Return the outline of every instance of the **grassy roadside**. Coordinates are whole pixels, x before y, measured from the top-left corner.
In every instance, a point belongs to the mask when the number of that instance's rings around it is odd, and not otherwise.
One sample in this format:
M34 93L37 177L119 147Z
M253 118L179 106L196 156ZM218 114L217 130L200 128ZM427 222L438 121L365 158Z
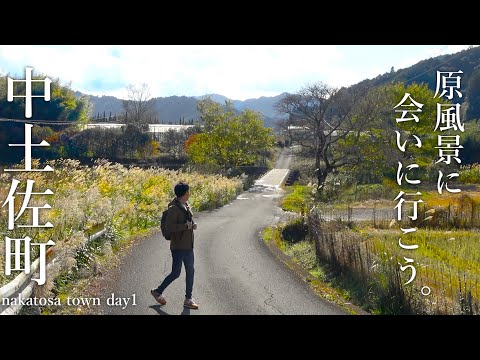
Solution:
M273 254L289 268L309 284L310 288L319 296L334 303L352 315L367 314L363 310L351 303L349 293L341 288L333 286L333 284L327 280L325 269L319 263L316 257L314 244L305 240L292 244L282 239L281 234L285 224L281 225L267 227L262 233L262 237L267 246Z
M264 230L262 236L267 245L289 268L296 271L310 286L315 293L343 308L352 314L359 314L364 312L351 303L351 297L348 291L334 284L327 276L328 271L325 267L321 265L316 256L314 243L305 239L306 231L301 221L295 220L293 222L269 227ZM285 189L287 193L281 200L280 205L282 210L301 214L305 214L313 203L313 188L306 186L298 185L294 185ZM285 256L278 256L279 251ZM284 240L285 236L288 240ZM298 266L291 266L295 264Z
M478 264L480 244L477 212L480 192L476 186L468 186L459 194L446 194L441 198L433 191L425 191L424 196L427 212L420 213L420 225L416 232L403 238L404 243L419 245L414 254L409 250L402 250L399 245L400 224L393 222L386 226L370 221L359 221L351 223L335 221L325 223L319 222L316 212L309 214L308 220L312 239L305 240L290 236L292 227L299 227L295 223L283 224L276 230L279 234L267 233L266 237L276 237L276 246L293 259L311 274L337 289L342 296L374 314L478 314L480 271ZM304 186L298 185L287 189L288 193L282 201L282 209L305 215L302 194L308 194ZM407 273L399 271L398 260L415 255L416 283L407 287L404 283L408 280ZM328 206L340 207L365 208L370 202L375 201L374 206L387 200L365 199L356 203L349 203L339 200L334 204L317 204L323 213ZM428 286L432 291L429 297L420 296L422 286ZM321 256L318 260L315 253L315 243ZM450 219L444 217L445 211L449 213Z
M173 186L180 181L188 182L192 190L190 203L194 211L217 208L229 202L243 190L242 177L228 178L213 174L209 175L156 168L143 169L135 167L126 167L99 159L90 167L83 166L77 160L64 159L47 162L55 171L41 176L37 174L32 174L36 186L54 189L54 194L48 202L51 207L50 211L43 213L43 222L49 221L55 226L48 229L32 229L29 236L39 242L54 241L55 262L50 263L45 284L36 287L33 297L63 302L68 298L75 287L89 277L95 277L101 274L103 269L114 266L117 254L123 251L132 238L143 236L156 228L159 224L159 216L173 196ZM11 180L11 175L5 174L0 180L0 196L6 199ZM88 243L86 234L104 226L107 231L106 236ZM17 239L25 236L21 229L16 229L7 232L5 221L0 226L0 233ZM8 277L0 272L0 287L13 280L18 274L15 270ZM5 267L5 244L0 241L0 268ZM42 307L43 313L53 313L55 308ZM0 209L0 216L7 218L7 208ZM26 182L26 177L20 173L17 180ZM39 161L35 160L32 165L39 167ZM38 254L32 254L33 259Z
M41 307L41 315L82 315L97 314L97 306L75 305L66 303L68 298L86 299L91 298L97 298L105 285L109 280L111 271L116 268L121 264L123 258L128 255L130 249L140 240L160 231L158 227L146 229L139 229L117 240L112 244L111 239L111 235L108 234L91 243L88 250L84 255L85 259L77 259L77 267L74 272L65 273L61 276L57 277L55 289L56 298L60 299L61 305L59 306L54 305ZM33 310L27 307L24 307L21 313L28 314Z

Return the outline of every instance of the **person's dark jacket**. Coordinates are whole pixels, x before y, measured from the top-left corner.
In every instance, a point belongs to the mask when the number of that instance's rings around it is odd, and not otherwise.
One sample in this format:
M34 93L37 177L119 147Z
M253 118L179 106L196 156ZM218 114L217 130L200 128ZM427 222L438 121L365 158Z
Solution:
M183 208L181 203L176 198L170 202L168 206L168 211L166 221L166 229L171 233L170 248L172 250L186 250L193 249L194 245L194 233L193 229L188 229L187 221L192 221L193 223L192 213L187 203L188 212Z

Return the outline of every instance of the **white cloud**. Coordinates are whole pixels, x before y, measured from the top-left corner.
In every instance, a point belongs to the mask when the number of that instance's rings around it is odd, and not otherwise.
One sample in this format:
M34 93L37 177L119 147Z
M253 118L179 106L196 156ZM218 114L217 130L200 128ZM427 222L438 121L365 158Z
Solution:
M72 88L91 93L100 91L93 87L94 81L112 84L112 88L105 92L111 94L124 93L123 88L130 83L149 83L153 96L186 95L199 95L211 92L220 93L235 99L278 93L278 86L284 86L286 91L293 91L307 79L317 81L328 75L330 64L340 59L342 55L335 46L54 46L0 46L0 55L3 68L14 69L15 74L23 74L23 67L27 65L33 66L35 70L59 78L65 82L72 82Z

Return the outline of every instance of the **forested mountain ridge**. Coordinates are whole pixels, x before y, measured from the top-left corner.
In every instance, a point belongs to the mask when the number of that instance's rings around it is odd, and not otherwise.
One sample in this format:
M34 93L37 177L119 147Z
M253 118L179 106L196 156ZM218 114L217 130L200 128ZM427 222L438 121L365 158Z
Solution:
M464 71L461 75L461 88L462 98L455 97L455 102L463 104L464 120L480 119L480 47L474 47L454 54L442 55L423 60L412 66L383 74L373 79L366 79L352 86L352 88L362 86L370 87L395 82L403 82L408 85L414 83L424 83L428 85L429 89L436 91L437 71L448 72Z
M286 93L272 97L261 97L257 99L248 99L244 101L236 100L232 100L222 95L212 94L196 97L180 96L158 97L154 99L153 112L157 115L151 122L168 123L176 123L181 119L187 121L194 119L198 119L200 115L196 106L198 100L206 97L210 97L215 101L222 104L227 100L232 102L235 110L240 112L247 108L261 112L264 116L264 120L265 126L273 126L275 122L275 118L279 118L272 106ZM123 113L122 100L112 96L98 96L86 95L92 105L92 116L100 118L111 115ZM81 96L85 94L77 92L77 96Z

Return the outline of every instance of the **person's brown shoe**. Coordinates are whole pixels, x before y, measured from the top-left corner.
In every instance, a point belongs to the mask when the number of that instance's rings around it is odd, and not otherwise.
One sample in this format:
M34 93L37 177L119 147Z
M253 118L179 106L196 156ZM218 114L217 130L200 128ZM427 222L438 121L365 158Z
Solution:
M196 303L195 302L193 298L191 299L185 299L184 303L184 307L195 310L199 308L198 304Z
M166 301L162 294L159 295L156 291L157 290L152 289L151 292L152 295L155 299L160 305L166 305L167 302Z

